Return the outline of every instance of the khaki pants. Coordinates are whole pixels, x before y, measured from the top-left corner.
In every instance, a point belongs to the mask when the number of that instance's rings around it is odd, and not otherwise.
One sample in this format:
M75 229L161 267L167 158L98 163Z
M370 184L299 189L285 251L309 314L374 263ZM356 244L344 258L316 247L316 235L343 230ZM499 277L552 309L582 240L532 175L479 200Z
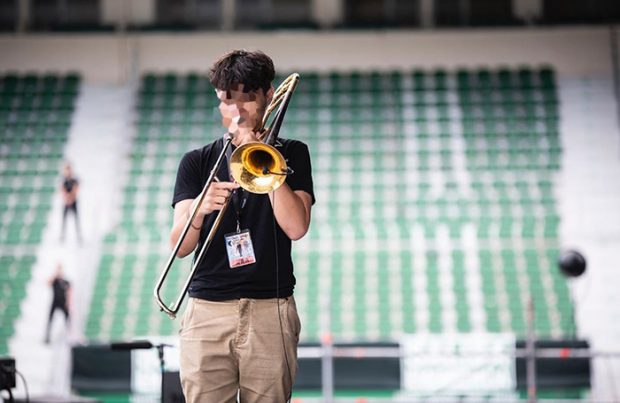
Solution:
M187 403L222 403L237 402L237 393L241 403L266 402L285 402L289 396L297 369L297 346L301 327L293 296L288 298L274 299L245 299L217 302L190 298L182 321L180 333L180 378Z

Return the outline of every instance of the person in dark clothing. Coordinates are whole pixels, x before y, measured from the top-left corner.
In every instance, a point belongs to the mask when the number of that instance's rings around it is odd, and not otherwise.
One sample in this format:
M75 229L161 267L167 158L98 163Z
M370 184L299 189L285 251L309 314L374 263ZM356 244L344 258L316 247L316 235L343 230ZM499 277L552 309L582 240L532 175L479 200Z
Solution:
M218 214L230 196L232 204L225 212L210 247L201 261L189 289L189 299L180 330L180 375L186 401L190 403L213 402L231 403L239 400L244 403L285 402L290 398L297 367L297 348L301 327L293 295L295 280L291 255L292 242L303 237L308 230L314 196L308 146L300 141L279 137L274 147L283 155L291 170L282 186L266 195L247 192L231 179L228 166L224 163L217 175L220 180L210 186L178 251L178 256L183 257L200 250ZM233 148L258 139L262 119L274 93L272 83L275 73L272 60L265 53L236 50L224 55L212 65L209 76L219 102L218 108L226 134L206 145L185 154L179 165L172 203L174 209L173 226L170 235L171 244L175 245L190 218L190 213L199 201L198 197L217 158L223 150L225 137L231 136Z
M71 290L70 282L64 278L63 273L62 266L58 264L55 275L49 279L49 284L52 288L53 293L53 297L47 324L45 338L45 342L46 344L50 342L50 335L53 316L57 309L61 311L64 315L66 324L68 329L70 322Z
M63 200L64 205L62 225L61 236L61 241L65 240L65 234L67 215L71 212L74 216L76 228L76 233L79 241L81 242L82 240L77 204L77 198L79 190L79 182L73 175L72 166L68 163L66 163L63 169L63 181L60 190Z

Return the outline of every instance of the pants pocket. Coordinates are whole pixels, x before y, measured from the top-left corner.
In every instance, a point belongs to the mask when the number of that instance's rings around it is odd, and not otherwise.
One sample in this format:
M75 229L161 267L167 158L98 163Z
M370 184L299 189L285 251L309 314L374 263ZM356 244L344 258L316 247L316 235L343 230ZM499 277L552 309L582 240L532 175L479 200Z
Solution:
M299 340L301 329L301 324L297 310L295 301L293 295L287 299L287 321L289 326L289 330L295 339L297 343Z
M184 331L187 327L188 323L187 323L191 318L193 314L194 307L194 303L193 298L189 298L188 301L186 308L183 315L182 316L178 333L179 335L183 335Z

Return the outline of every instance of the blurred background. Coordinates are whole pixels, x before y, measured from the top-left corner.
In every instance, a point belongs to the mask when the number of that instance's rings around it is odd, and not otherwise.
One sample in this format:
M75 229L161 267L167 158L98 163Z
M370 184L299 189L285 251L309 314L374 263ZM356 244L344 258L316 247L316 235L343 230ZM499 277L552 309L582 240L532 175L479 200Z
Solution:
M297 303L302 323L299 371L292 402L415 402L620 401L620 312L619 283L620 219L619 44L620 1L608 0L2 0L0 8L0 388L11 389L17 401L159 402L162 384L157 349L111 351L110 342L140 340L174 345L165 349L165 402L179 401L176 349L178 324L159 311L151 293L169 254L168 235L172 220L171 200L177 166L183 153L211 142L222 134L206 72L216 57L233 48L261 49L275 60L278 84L292 71L302 76L279 136L307 142L311 153L316 199L310 232L294 246ZM171 301L178 294L191 262L178 260L163 295ZM69 299L70 321L53 308L54 290ZM77 182L65 187L67 162ZM78 214L64 210L76 196ZM65 283L53 282L61 265Z

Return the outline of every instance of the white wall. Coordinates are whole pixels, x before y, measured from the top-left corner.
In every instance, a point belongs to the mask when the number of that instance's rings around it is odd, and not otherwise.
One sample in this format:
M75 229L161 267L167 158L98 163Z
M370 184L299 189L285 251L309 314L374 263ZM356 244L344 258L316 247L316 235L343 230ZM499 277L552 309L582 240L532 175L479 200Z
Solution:
M123 82L130 70L129 60L133 60L138 71L176 71L205 70L217 56L232 48L262 49L273 57L277 67L282 70L332 70L411 68L415 67L430 68L441 66L445 68L529 64L552 64L560 75L609 75L611 70L609 46L609 32L607 28L576 27L570 28L505 30L491 29L472 31L446 30L442 31L315 32L225 33L132 34L125 36L114 34L50 35L0 35L0 71L13 70L23 71L68 70L79 70L88 82Z
M121 57L122 42L113 35L102 36L98 35L65 36L39 35L16 36L11 35L1 35L0 40L0 71L7 71L11 70L23 72L32 71L36 72L53 71L61 72L72 71L81 72L87 81L102 82L116 82L123 77L124 72Z

